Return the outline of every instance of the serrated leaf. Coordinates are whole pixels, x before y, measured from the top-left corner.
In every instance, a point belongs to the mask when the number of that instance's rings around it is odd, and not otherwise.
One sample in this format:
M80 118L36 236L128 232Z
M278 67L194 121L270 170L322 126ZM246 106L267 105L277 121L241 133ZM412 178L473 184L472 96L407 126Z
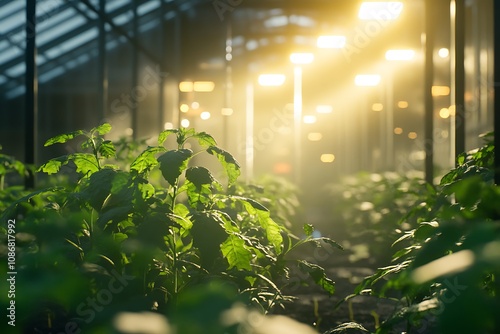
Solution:
M76 172L81 174L84 175L91 174L96 172L99 170L96 159L94 155L89 153L78 153L70 155L69 159L73 161L76 167Z
M91 132L97 132L101 135L107 134L112 128L110 124L108 123L104 123L92 129Z
M158 153L166 151L164 147L159 146L157 147L149 147L138 156L132 163L130 167L131 172L133 170L138 172L139 174L148 172L157 165L158 165L158 161L155 156Z
M220 246L223 256L227 261L229 265L229 269L235 267L239 270L246 270L251 271L252 269L250 263L251 263L252 255L251 251L247 248L244 241L232 233Z
M192 228L193 224L189 218L188 220L188 217L181 216L176 214L166 214L182 228L187 231L188 230L189 230Z
M110 195L116 173L114 170L108 169L104 169L92 174L89 179L87 185L81 193L83 197L95 210L100 211L106 198Z
M59 157L61 158L52 159L47 162L39 167L36 172L42 172L46 173L50 175L59 172L61 166L67 163L67 157L64 157L64 159L60 159L63 157Z
M303 229L307 237L308 235L308 237L312 236L312 235L314 231L314 226L310 224L304 224L303 227Z
M142 199L148 199L154 196L156 192L156 191L153 185L149 183L139 183L138 186L138 190L140 191Z
M185 205L181 203L177 203L174 208L173 212L177 215L178 215L182 217L186 217L190 214L189 210Z
M44 145L45 147L58 143L65 143L70 140L84 133L82 130L78 130L70 133L62 134L58 135L47 140Z
M211 185L214 180L214 178L208 169L204 168L206 167L194 166L196 167L191 167L186 170L186 179L193 183L197 188L201 188L202 185Z
M160 164L160 169L164 178L173 186L178 178L187 167L189 160L192 156L193 152L188 149L180 149L176 150L168 151L162 155L157 159Z
M99 152L103 157L108 158L115 156L116 152L116 150L113 143L109 140L104 140L99 147Z
M196 133L193 137L197 139L200 146L207 148L208 147L212 146L216 146L217 144L216 140L210 135L205 132L199 132L201 133Z
M168 129L161 132L158 137L158 146L162 146L168 137L169 135L173 134L177 134L179 131L175 129Z
M210 146L207 150L208 153L217 157L217 158L223 167L228 177L228 181L230 185L236 181L240 174L240 165L231 154L215 146Z
M260 225L264 230L266 234L267 239L273 246L277 254L281 253L283 245L283 238L281 234L281 229L277 223L270 217L270 213L267 208L262 205L256 201L247 198L236 196L234 196L231 198L239 200L243 203L244 207L249 214L256 216L258 221Z
M328 278L325 272L324 268L318 265L310 263L304 260L299 260L298 263L300 269L308 273L315 283L322 287L325 291L333 295L335 291L335 284L332 280Z

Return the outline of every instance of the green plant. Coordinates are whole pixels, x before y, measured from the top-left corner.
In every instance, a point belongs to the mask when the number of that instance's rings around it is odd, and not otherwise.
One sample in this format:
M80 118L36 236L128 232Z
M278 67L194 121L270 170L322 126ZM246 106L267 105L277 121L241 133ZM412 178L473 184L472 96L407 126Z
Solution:
M292 267L296 265L327 291L333 294L334 284L319 265L287 257L291 251L304 244L340 246L328 238L312 238L312 226L305 225L306 238L300 240L272 218L268 208L242 193L250 193L242 187L233 188L240 173L239 165L231 154L218 147L213 137L206 133L187 129L166 130L159 134L157 144L146 148L128 164L121 160L120 166L116 164L116 146L104 137L112 128L107 123L87 131L80 130L48 139L45 146L63 143L77 138L81 140L82 152L73 153L53 159L40 166L39 170L52 176L69 167L79 175L76 183L40 189L14 202L2 215L3 219L17 219L17 231L26 239L18 244L19 286L31 285L37 288L30 297L23 295L18 300L24 314L30 315L25 324L25 331L58 331L71 321L81 328L102 328L116 312L148 310L169 314L175 310L179 299L185 292L214 280L234 286L241 299L266 313L291 298L281 292ZM203 156L218 160L227 178L222 183L205 167L194 162ZM156 170L163 176L163 182L151 181L151 176ZM168 137L175 138L175 146L172 150L164 147ZM104 295L109 297L106 305L93 305ZM122 284L115 294L109 285L118 281ZM39 304L29 304L29 297L43 301ZM1 299L3 305L9 301Z
M331 208L331 225L335 226L336 239L343 243L350 254L348 259L352 264L361 261L367 262L371 266L380 265L390 260L392 254L390 246L398 234L411 229L416 223L416 219L407 219L402 222L402 217L409 211L419 207L420 203L425 200L427 187L417 173L408 173L404 175L400 175L393 172L384 173L362 173L344 178L340 182L327 185L325 197L329 201L323 205Z
M494 148L491 134L488 134L484 147L458 156L458 166L445 175L436 189L428 187L427 200L410 212L403 219L417 218L418 224L415 228L405 232L393 243L397 250L393 256L394 264L379 268L373 275L366 278L347 299L366 293L383 298L393 297L400 300L400 306L391 317L382 322L376 333L390 333L396 324L406 323L408 333L497 333L500 328L498 315L500 286L498 279L500 272L500 209L497 205L500 201L500 187L493 183L492 165Z

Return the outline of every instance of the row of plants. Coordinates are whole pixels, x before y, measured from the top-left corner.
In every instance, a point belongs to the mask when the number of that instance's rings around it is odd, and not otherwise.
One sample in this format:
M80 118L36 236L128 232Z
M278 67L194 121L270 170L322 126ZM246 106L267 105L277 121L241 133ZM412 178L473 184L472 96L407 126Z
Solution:
M48 175L43 187L30 191L14 186L4 187L3 176L12 171L24 175L25 166L3 155L2 184L2 223L9 223L0 227L1 246L0 250L1 272L7 276L11 234L15 236L15 286L14 297L2 292L0 299L3 310L15 303L15 327L3 321L1 326L9 333L103 333L118 332L109 319L122 312L154 312L165 316L176 324L179 333L237 333L239 322L220 323L218 315L238 301L265 314L293 298L283 293L293 269L298 269L307 274L309 283L315 282L331 295L335 291L334 283L320 266L288 254L300 247L331 247L341 249L340 245L326 237L313 237L314 227L305 223L299 231L296 226L298 204L293 188L285 199L280 193L285 188L276 181L268 182L268 189L236 182L241 170L233 156L219 147L211 135L191 129L173 129L160 132L156 144L145 147L125 140L115 143L105 138L112 126L103 124L88 131L80 130L47 139L45 146L75 142L81 147L80 151L52 159L40 166L37 171ZM223 180L197 162L209 158L218 161L225 176Z
M425 183L421 173L414 171L404 174L399 174L395 172L371 173L364 172L343 178L337 182L326 186L323 192L324 206L330 208L330 218L324 222L325 227L319 224L318 228L329 229L334 228L336 240L342 243L346 249L348 260L351 265L373 267L384 264L391 260L392 254L391 244L405 231L412 229L416 226L417 214L403 221L401 219L408 211L416 209L424 201L430 186Z
M400 333L402 328L408 333L498 333L500 329L500 281L500 187L494 184L493 162L494 158L493 133L484 136L485 142L484 147L459 155L457 166L442 177L440 184L434 187L427 185L415 188L417 196L408 203L414 203L404 212L400 212L399 225L392 234L392 260L378 268L374 274L365 278L352 294L345 298L344 302L361 295L368 295L380 298L390 298L398 303L394 313L378 325L376 333ZM406 197L405 193L398 193L394 200ZM394 219L389 219L388 228L394 227ZM381 195L371 196L374 201ZM395 202L396 209L400 206Z

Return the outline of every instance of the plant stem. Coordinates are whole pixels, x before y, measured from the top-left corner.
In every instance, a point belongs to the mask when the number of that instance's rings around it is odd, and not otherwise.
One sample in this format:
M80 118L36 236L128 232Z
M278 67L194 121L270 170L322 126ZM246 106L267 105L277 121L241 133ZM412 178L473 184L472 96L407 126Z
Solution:
M97 148L93 135L92 136L91 140L92 144L93 153L97 163L97 166L99 170L102 169L100 164L100 160L99 160Z

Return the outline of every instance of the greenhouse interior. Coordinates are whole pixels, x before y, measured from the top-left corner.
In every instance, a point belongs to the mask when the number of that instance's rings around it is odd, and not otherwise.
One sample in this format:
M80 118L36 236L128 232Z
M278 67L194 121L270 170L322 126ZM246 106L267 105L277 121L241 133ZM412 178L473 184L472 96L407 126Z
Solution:
M0 253L2 333L190 334L475 333L500 333L500 156L495 148L499 144L500 106L500 4L493 0L63 0L0 0Z

